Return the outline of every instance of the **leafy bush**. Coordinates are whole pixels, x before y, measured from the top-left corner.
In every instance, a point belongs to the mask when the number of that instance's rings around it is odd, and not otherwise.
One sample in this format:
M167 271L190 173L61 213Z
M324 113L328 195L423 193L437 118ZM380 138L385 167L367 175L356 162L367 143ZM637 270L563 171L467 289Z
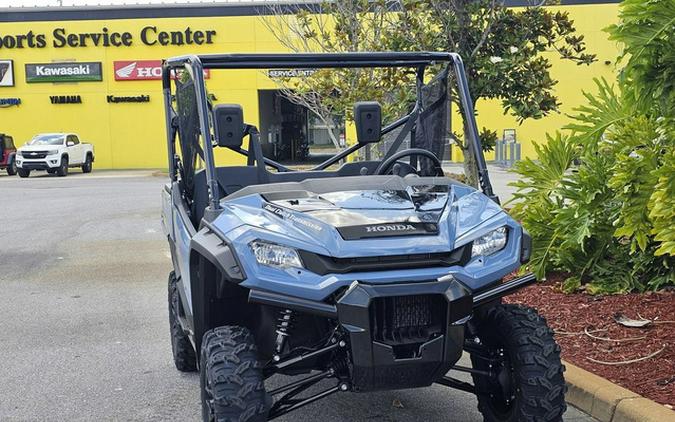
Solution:
M655 290L675 283L675 90L675 36L675 9L671 0L627 0L622 3L621 22L609 28L610 38L622 42L625 48L620 59L628 58L620 74L618 91L603 80L597 80L598 92L594 95L584 93L588 103L577 108L564 132L548 137L547 144L535 146L539 161L527 159L517 164L515 170L521 176L514 199L513 214L520 219L533 236L533 269L540 278L549 270L557 269L576 274L565 282L563 288L569 291L583 287L590 293L610 293L632 291Z
M567 271L578 275L565 284L569 291L587 283L587 290L593 293L607 293L660 288L675 281L674 263L675 247L675 172L673 168L675 149L672 138L658 134L658 122L642 114L632 115L630 110L621 111L622 104L605 81L598 83L600 94L594 98L594 105L581 107L573 125L566 126L572 133L548 138L547 144L536 145L538 161L527 159L516 164L515 171L521 175L513 201L512 214L521 220L533 237L533 256L530 264L540 279L551 269Z

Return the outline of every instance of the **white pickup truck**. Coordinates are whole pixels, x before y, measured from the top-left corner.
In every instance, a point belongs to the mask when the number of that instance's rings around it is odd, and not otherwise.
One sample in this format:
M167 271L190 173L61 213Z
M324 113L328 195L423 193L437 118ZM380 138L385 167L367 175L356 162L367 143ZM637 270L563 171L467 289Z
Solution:
M94 160L94 149L92 144L80 142L78 135L73 133L47 133L36 135L28 142L17 150L16 157L17 170L20 177L24 178L30 175L31 170L45 170L51 174L55 173L60 176L67 176L69 168L80 167L85 174L91 172Z

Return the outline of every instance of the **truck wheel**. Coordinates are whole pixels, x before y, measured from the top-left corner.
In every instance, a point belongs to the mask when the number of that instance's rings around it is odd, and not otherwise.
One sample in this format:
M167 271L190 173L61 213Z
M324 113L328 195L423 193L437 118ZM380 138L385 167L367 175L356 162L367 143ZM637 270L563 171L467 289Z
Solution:
M15 159L12 159L8 167L7 168L7 174L11 176L16 174L17 172L17 167Z
M69 168L68 166L69 162L67 157L62 157L60 167L57 169L56 174L61 177L66 176L68 173Z
M21 178L25 178L29 177L30 173L30 170L26 169L18 168L17 170L18 174Z
M560 359L560 349L553 337L553 333L544 319L533 308L509 304L496 306L488 311L484 317L478 321L477 333L482 342L495 358L504 355L500 365L491 365L484 359L474 354L470 355L475 369L496 372L497 376L492 379L482 375L472 374L477 392L478 408L486 421L548 421L562 421L562 416L566 409L565 397L566 388L563 375L564 369Z
M173 271L169 274L168 285L168 294L169 318L171 341L174 364L179 371L186 372L191 372L196 371L196 355L191 343L187 335L181 326L179 321L180 301L176 277Z
M87 154L85 161L82 166L82 172L85 173L90 173L92 170L93 164L93 160L91 154Z
M200 378L203 421L228 421L251 422L266 421L268 409L261 363L258 361L257 350L253 336L247 328L236 326L221 326L213 329L205 333L202 341L200 367Z

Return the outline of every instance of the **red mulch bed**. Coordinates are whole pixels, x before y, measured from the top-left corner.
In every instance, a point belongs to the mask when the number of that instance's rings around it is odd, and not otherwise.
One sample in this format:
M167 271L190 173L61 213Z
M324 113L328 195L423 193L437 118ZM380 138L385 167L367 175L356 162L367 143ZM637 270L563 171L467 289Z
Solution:
M507 297L508 302L526 304L535 308L544 316L556 334L556 340L561 346L563 359L620 385L634 392L670 407L675 407L675 322L675 292L664 292L601 296L593 296L582 293L568 294L560 292L560 284L564 276L556 273L545 282L530 286ZM615 322L614 317L618 312L633 320L643 318L665 322L651 324L644 328L627 328ZM640 358L662 350L656 357L634 363L619 365L607 365L593 362L588 358L606 362L617 362ZM631 341L609 341L594 339L584 333L585 328L594 336L612 339L644 338Z

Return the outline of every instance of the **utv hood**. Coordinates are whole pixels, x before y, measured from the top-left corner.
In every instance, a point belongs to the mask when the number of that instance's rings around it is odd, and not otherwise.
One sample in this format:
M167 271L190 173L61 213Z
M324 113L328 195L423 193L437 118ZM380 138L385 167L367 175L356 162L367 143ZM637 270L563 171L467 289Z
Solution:
M276 214L290 218L296 213L301 213L336 229L344 240L353 240L400 236L412 236L439 235L438 222L448 200L448 187L427 186L422 189L392 190L381 189L356 191L357 190L329 192L318 194L306 191L273 193L262 195L267 202L263 208Z
M267 184L245 188L231 195L223 201L224 210L215 223L231 236L248 241L259 238L334 257L376 256L385 255L448 252L472 240L465 237L473 228L487 222L502 211L499 206L474 189L447 178L404 178L388 176L366 176L328 179L310 179L300 182Z

